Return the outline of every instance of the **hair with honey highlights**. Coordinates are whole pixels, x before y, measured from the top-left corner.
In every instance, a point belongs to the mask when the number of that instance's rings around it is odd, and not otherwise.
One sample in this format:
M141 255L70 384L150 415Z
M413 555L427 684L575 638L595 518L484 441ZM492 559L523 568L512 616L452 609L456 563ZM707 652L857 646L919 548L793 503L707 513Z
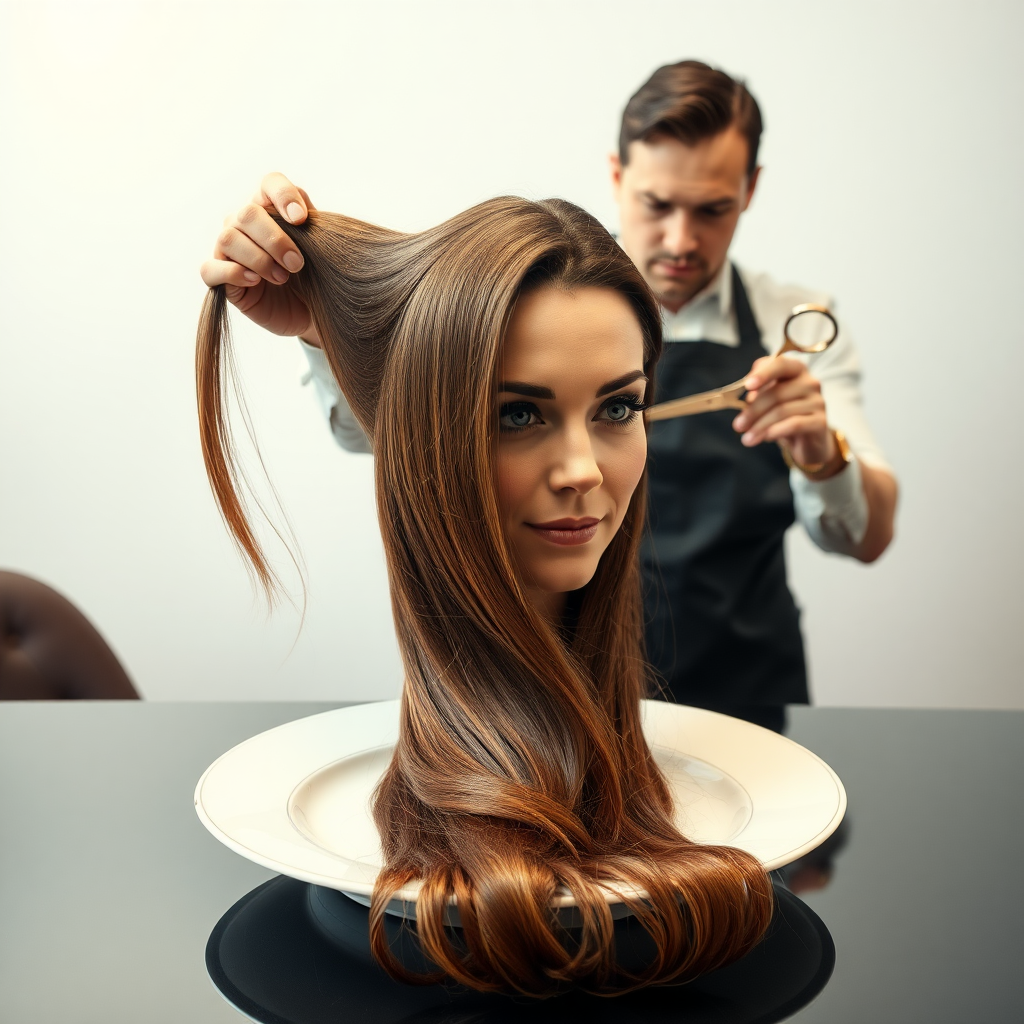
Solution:
M415 983L450 978L474 988L546 996L573 984L604 992L684 978L715 968L747 952L761 937L773 913L771 883L756 858L735 849L693 844L674 825L671 796L642 733L640 703L647 683L637 551L645 515L644 482L580 598L575 628L555 629L527 602L501 527L494 468L499 429L495 394L503 336L518 295L535 286L614 288L630 301L645 338L645 371L651 379L661 343L659 308L637 270L598 221L570 203L503 198L487 201L426 232L400 234L320 211L299 227L278 221L304 255L306 267L290 280L308 306L329 365L373 445L379 518L386 553L395 622L406 674L397 747L375 794L374 812L386 860L372 893L370 943L379 962L394 976ZM228 527L266 588L274 588L274 575L245 516L224 407L228 318L222 287L209 294L198 333L197 372L201 431L208 474ZM391 953L384 928L385 907L399 890L418 883L416 927L420 947L437 972L415 975ZM630 975L617 968L606 886L619 890L659 950L650 967ZM576 898L579 927L563 928L551 902L563 890ZM448 926L451 901L457 902L460 928Z

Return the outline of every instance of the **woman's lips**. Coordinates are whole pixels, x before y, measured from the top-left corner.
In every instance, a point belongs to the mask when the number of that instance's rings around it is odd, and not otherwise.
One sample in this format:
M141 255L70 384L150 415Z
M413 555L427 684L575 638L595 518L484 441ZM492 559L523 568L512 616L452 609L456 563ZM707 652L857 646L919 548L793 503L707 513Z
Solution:
M530 523L525 524L545 538L553 543L564 546L582 545L590 541L596 534L598 526L601 520L593 517L587 517L578 519L567 518L538 524Z

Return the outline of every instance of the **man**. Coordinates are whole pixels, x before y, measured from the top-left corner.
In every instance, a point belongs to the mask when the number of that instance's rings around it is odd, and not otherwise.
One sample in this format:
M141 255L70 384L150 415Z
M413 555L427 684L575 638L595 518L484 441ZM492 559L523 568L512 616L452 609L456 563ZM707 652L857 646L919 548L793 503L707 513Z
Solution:
M782 705L809 699L798 612L786 582L783 536L797 514L817 546L869 562L880 556L892 538L897 489L894 477L872 437L861 410L858 357L846 331L820 356L771 358L793 305L827 299L806 290L778 286L766 277L741 273L727 258L740 215L749 207L760 175L757 157L762 124L757 103L742 83L697 61L660 67L630 100L623 115L618 152L611 157L612 182L620 212L621 242L663 305L666 346L658 372L657 399L663 401L746 379L748 407L737 415L727 410L650 424L650 529L645 551L649 653L673 698L779 727ZM294 223L304 221L310 198L281 175L268 175L256 200L227 222L202 276L208 285L228 284L228 298L256 322L279 334L302 334L316 386L337 441L348 450L369 451L368 443L349 412L301 308L280 284L301 267L301 257L267 213L272 208Z
M757 154L762 125L758 105L743 84L696 61L661 67L630 100L623 115L618 153L611 158L612 177L620 212L621 242L663 305L666 346L658 371L658 400L684 396L746 378L749 407L738 415L724 411L650 425L650 532L644 560L648 579L648 650L678 699L773 724L779 716L767 707L808 700L798 611L786 583L783 537L796 512L818 546L869 562L880 556L892 538L897 485L861 414L857 355L845 331L827 352L809 359L768 357L782 342L784 320L796 304L826 299L807 291L779 287L765 277L741 274L726 258L740 215L749 207L758 181ZM790 453L788 468L780 444Z

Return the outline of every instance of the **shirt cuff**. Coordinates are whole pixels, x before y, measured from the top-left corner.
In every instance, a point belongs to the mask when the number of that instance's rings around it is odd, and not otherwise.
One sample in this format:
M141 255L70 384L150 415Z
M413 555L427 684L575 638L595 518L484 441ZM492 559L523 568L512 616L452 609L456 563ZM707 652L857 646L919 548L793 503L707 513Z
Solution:
M790 481L798 516L814 542L824 550L845 554L853 554L866 534L869 518L869 509L864 490L859 460L854 456L845 469L829 479L818 482L810 480L797 469L791 470Z
M316 395L336 441L341 447L350 452L372 453L372 445L356 419L331 370L322 348L310 345L300 338L299 341L309 364L309 371L301 377L303 385L313 383Z
M327 380L336 387L336 385L324 352L321 347L311 345L302 339L298 338L299 343L307 359L310 369L302 378L302 383L307 384L314 378L320 381Z

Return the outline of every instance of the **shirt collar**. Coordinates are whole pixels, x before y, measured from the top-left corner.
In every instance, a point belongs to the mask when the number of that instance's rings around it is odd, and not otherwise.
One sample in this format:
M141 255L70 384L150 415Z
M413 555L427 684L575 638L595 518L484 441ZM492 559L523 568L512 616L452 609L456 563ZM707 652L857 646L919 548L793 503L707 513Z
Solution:
M662 307L664 335L666 341L710 340L733 346L739 342L733 311L732 265L727 259L718 272L703 289L675 313Z
M724 317L728 317L731 311L732 297L732 285L731 264L727 260L712 279L686 306L695 306L699 303L707 303L709 307L717 305L717 315Z

